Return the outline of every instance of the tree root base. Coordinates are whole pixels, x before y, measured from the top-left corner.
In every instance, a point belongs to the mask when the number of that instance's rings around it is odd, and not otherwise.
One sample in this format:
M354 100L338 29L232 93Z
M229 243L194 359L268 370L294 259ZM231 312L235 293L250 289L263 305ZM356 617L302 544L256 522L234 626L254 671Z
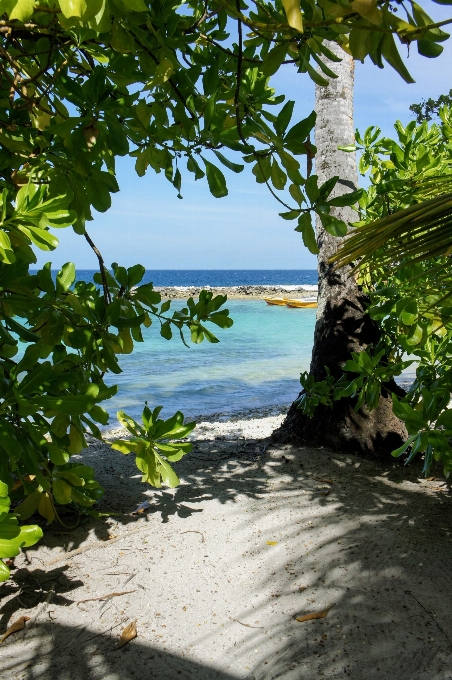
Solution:
M392 412L392 400L389 396L381 396L379 406L370 412L364 407L355 413L353 400L343 399L334 403L332 408L321 405L317 407L314 417L310 418L304 415L293 403L281 427L272 434L272 442L279 444L300 444L312 446L326 446L344 452L374 457L384 457L403 444L408 435L405 426Z

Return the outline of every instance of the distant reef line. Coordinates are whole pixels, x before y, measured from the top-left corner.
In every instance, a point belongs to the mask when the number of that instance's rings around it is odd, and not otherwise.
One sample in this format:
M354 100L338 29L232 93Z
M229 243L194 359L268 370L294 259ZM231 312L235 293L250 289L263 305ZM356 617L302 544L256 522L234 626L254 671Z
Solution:
M227 295L229 300L260 299L269 296L282 297L286 297L294 299L302 299L311 297L317 294L318 286L305 284L300 286L292 285L249 285L226 287L194 286L175 286L155 287L156 291L160 292L162 298L171 299L185 299L199 296L200 291L204 289L211 290L214 295Z

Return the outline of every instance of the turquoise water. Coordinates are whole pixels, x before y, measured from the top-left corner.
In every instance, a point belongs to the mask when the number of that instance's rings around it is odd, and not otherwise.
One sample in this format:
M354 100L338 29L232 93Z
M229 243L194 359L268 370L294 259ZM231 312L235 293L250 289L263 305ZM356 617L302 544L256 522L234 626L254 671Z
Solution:
M139 416L146 399L150 406L164 405L163 416L168 416L178 409L191 417L202 415L211 416L215 414L231 415L257 409L263 412L289 405L300 390L299 373L309 368L312 348L316 309L293 309L268 305L260 300L228 301L227 306L234 321L232 328L224 330L211 326L220 341L216 344L204 343L186 348L176 336L169 342L160 337L157 325L145 330L145 343L135 343L134 353L121 357L122 374L108 377L109 384L119 384L119 393L107 404L113 417L119 407L134 417ZM174 309L181 304L173 303Z

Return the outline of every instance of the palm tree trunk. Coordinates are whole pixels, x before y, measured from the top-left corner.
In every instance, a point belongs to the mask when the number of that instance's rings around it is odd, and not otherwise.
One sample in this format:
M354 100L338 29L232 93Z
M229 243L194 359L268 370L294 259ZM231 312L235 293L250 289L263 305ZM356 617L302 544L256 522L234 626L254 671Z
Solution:
M341 374L343 365L353 351L361 351L370 343L376 343L379 338L379 328L364 312L366 301L348 267L335 271L328 261L344 240L328 234L317 219L318 267L319 294L313 351L310 372L318 382L326 377L325 366L336 378ZM382 453L400 446L406 437L406 431L402 423L393 415L390 396L385 393L376 409L369 413L365 408L355 413L353 399L341 399L330 408L320 405L312 419L304 416L293 404L285 421L275 436L279 441L301 440L313 444L339 447L343 450L371 453ZM340 179L332 195L338 195L357 189L358 181L355 155L338 150L337 146L354 144L353 96L354 72L354 60L335 43L327 43L328 48L343 60L339 63L328 62L328 66L338 75L338 79L330 79L328 86L316 86L316 114L315 140L317 149L315 165L320 185L336 174ZM347 222L357 220L357 213L350 208L332 208L332 214Z

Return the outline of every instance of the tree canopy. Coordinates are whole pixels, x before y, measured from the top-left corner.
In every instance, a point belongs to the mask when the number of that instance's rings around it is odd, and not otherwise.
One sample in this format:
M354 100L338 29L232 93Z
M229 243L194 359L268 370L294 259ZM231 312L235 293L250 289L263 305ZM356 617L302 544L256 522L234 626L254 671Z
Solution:
M117 391L104 382L105 373L120 373L120 356L142 341L142 328L157 322L163 339L188 333L192 342L217 341L208 323L227 328L232 322L223 306L225 298L205 292L178 311L172 311L150 284L141 284L145 270L138 264L127 269L114 262L108 270L88 230L94 211L106 212L111 204L111 194L120 190L115 177L116 157L132 155L138 175L162 171L180 198L184 172L191 172L197 181L205 178L214 197L228 194L221 165L240 173L248 163L258 183L265 184L283 206L282 218L295 221L310 251L317 252L311 214L316 212L329 232L343 235L348 227L330 214L331 206L356 203L359 193L330 200L336 177L319 187L316 176L303 177L299 156L311 158L315 150L308 140L316 115L290 125L294 104L275 94L267 79L286 63L319 84L327 84L323 75L335 77L323 59L337 59L324 43L334 41L363 61L368 55L376 65L391 64L407 82L412 82L397 47L417 43L420 54L437 57L448 34L441 27L451 21L435 23L416 2L411 2L403 20L389 3L369 0L255 2L250 5L224 0L190 1L181 5L172 1L113 0L0 0L0 174L1 204L0 253L0 511L0 558L16 555L21 545L31 545L42 534L38 527L19 527L18 519L25 520L37 510L49 522L90 508L103 493L90 467L69 460L86 445L85 433L101 438L99 424L106 425L109 416L101 404ZM169 464L189 451L189 443L171 443L186 436L192 429L179 412L166 422L145 405L142 426L119 414L132 436L130 443L118 442L116 448L125 453L133 451L145 482L174 485L179 480ZM85 240L100 262L95 282L77 281L75 263L66 263L54 278L50 261L38 271L29 269L36 263L35 248L51 253L58 245L56 230L70 227ZM8 568L0 561L0 578L8 578ZM21 502L9 513L10 502Z

